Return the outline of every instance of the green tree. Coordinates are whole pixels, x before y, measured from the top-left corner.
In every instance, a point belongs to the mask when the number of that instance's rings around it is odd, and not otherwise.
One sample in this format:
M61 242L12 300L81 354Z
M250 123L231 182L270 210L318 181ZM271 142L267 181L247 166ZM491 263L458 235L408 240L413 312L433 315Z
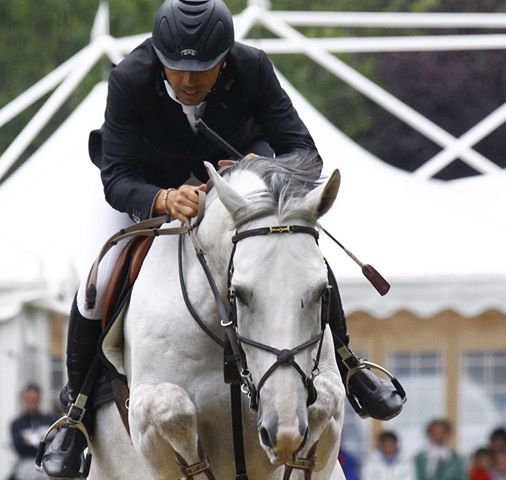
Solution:
M502 101L506 64L503 51L485 53L453 52L394 54L341 54L337 56L457 136ZM86 45L99 1L79 0L64 2L57 0L1 0L0 5L0 100L0 106L4 105ZM384 160L407 170L412 170L438 151L437 147L303 55L276 55L273 59L277 67L315 106L344 132ZM506 10L503 0L478 0L474 2L450 0L272 0L272 8L276 10L387 11L421 12L432 11L457 11L497 12ZM110 0L112 35L118 37L150 31L154 14L161 0ZM20 160L24 161L80 102L109 69L108 61L104 60L102 65L94 69ZM40 107L41 101L0 129L0 152L4 151L16 135ZM386 30L337 28L299 28L308 36L325 36L384 35ZM502 128L480 143L478 150L503 165ZM247 4L247 0L226 0L233 13L240 12ZM387 34L431 33L426 31L388 31ZM265 31L254 28L250 37L264 35ZM456 162L456 169L462 174L474 173L464 169Z

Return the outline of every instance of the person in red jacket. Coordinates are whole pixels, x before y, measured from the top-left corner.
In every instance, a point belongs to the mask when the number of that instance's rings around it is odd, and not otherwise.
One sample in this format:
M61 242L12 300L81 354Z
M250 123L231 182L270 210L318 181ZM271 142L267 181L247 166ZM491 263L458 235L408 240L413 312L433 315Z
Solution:
M492 453L489 449L485 448L480 448L474 453L471 464L469 480L494 480L491 471L493 461L493 457Z

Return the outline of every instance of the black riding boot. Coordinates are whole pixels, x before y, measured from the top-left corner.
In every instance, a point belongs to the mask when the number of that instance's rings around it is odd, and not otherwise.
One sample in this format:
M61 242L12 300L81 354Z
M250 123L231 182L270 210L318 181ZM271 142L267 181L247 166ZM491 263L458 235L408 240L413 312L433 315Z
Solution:
M329 266L327 264L329 282L331 286L329 313L329 324L334 336L337 364L350 402L355 411L363 418L370 417L381 420L388 420L399 414L405 400L405 394L398 382L394 379L394 384L381 378L374 374L364 361L355 356L349 348L349 336L347 330L346 320L336 280Z
M67 360L68 382L60 394L60 405L63 411L68 412L70 408L76 401L97 351L97 342L101 332L101 321L90 320L82 316L77 307L75 298L70 314L67 343ZM42 458L41 467L50 478L67 479L82 478L83 453L87 445L86 436L69 419L57 432L54 438L46 449ZM93 423L93 416L90 410L91 404L88 400L82 423L89 434Z

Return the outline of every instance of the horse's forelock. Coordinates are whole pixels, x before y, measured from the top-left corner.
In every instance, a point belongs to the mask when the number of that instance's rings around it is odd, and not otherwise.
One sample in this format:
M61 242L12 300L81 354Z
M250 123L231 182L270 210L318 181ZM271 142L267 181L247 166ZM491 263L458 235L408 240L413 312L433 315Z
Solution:
M315 151L298 150L275 158L259 157L249 160L241 160L229 171L233 178L233 173L248 172L256 174L266 186L265 190L256 191L247 195L248 207L242 209L234 214L234 222L238 226L259 217L271 214L277 214L281 219L291 217L302 217L311 223L317 220L307 212L300 208L301 200L312 190L318 186L321 167L321 160Z

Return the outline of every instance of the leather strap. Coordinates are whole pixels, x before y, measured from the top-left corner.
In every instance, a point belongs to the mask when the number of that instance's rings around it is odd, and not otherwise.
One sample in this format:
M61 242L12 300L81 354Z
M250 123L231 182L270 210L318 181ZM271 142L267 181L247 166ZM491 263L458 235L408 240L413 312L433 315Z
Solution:
M180 236L178 244L178 265L179 277L181 288L182 295L186 306L195 321L202 330L216 343L223 348L225 345L222 339L215 334L202 320L194 308L189 298L183 271L182 263L183 251L183 238L184 237Z
M198 447L198 454L201 459L203 459L191 465L189 465L186 461L178 452L174 451L176 458L176 463L180 466L180 470L183 475L185 480L193 480L195 476L201 473L205 473L208 479L209 480L215 480L214 474L212 472L210 463L208 458L205 456L199 440Z
M162 225L171 221L170 217L167 215L157 217L143 221L122 229L114 234L106 241L91 268L88 276L86 288L86 309L91 310L95 307L97 291L96 288L99 264L110 249L123 239L134 237L154 237L166 235L182 235L190 232L198 226L202 219L205 211L206 197L206 193L201 190L197 191L199 198L199 205L197 215L188 223L179 227L160 228ZM202 251L202 250L195 235L191 235L194 246L197 251Z
M242 417L242 411L241 392L240 385L230 384L231 400L232 428L233 432L233 440L235 460L236 473L235 480L249 480L246 471L246 463L244 447Z
M285 233L304 233L312 235L317 241L319 237L319 232L314 228L305 226L295 225L287 225L285 226L278 226L264 227L255 229L251 229L246 231L237 233L232 237L232 241L234 244L245 238L256 236L260 236L267 235Z
M296 470L300 470L304 471L304 480L311 480L312 474L316 464L316 451L318 443L317 441L310 449L306 458L302 458L294 456L293 461L285 464L285 469L283 477L283 480L289 480L293 471Z

